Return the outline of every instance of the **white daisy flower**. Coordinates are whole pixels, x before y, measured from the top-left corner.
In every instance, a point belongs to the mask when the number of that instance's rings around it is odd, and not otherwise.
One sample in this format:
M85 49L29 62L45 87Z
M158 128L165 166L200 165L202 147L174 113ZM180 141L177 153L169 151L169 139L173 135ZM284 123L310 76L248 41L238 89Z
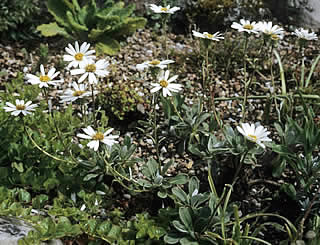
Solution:
M267 131L267 129L260 125L259 124L256 128L255 124L243 123L241 123L241 127L237 126L237 130L249 140L255 143L256 143L263 148L265 148L265 145L261 142L266 141L273 141L268 137L267 136L271 133Z
M192 31L194 36L197 37L203 38L205 39L209 39L215 41L219 41L220 39L224 39L224 38L221 33L217 32L213 34L209 34L208 32L201 33L194 30Z
M241 19L240 22L240 23L233 22L231 26L231 28L238 30L240 32L247 32L249 34L254 33L258 33L259 29L258 30L258 26L256 22L251 22L248 20Z
M84 139L88 139L91 140L87 145L89 148L95 150L93 151L97 151L99 147L99 143L101 142L107 145L107 146L111 146L115 143L118 143L115 139L119 137L120 136L112 135L107 136L113 131L113 128L108 129L105 133L100 132L96 132L91 126L86 127L88 128L83 128L83 132L84 130L85 134L77 134L77 137Z
M84 62L80 64L80 68L78 69L74 69L70 71L71 75L77 75L82 74L82 75L78 81L80 83L84 81L87 77L90 84L97 84L98 82L97 76L98 77L104 77L108 75L109 71L106 70L109 65L109 64L106 60L102 59L96 62L92 60L84 60Z
M271 21L268 22L264 21L262 22L258 22L257 26L259 31L260 31L265 34L265 35L270 36L271 39L276 41L283 38L284 34L284 29L280 27L277 25L273 25Z
M313 32L310 32L309 34L309 30L308 30L301 28L300 29L296 29L292 34L296 36L300 39L309 40L318 40L318 39L317 35Z
M158 6L154 4L151 4L149 5L151 10L156 13L160 13L173 14L177 11L180 10L180 7L174 7L170 8L170 5L165 6L167 7Z
M137 70L142 71L145 69L150 67L153 68L157 67L158 68L163 69L167 68L167 65L175 62L172 60L168 60L160 61L156 59L155 60L143 62L142 64L137 64L136 67Z
M24 100L22 100L16 99L15 104L15 105L9 102L5 102L7 106L2 107L4 108L6 112L11 112L11 115L16 116L18 116L20 113L24 115L25 117L27 114L31 114L31 111L35 111L35 108L38 106L36 104L32 104L31 100L25 103Z
M174 76L169 79L169 75L170 71L168 69L167 71L161 70L161 71L158 77L158 83L151 83L151 84L153 87L150 92L153 93L154 93L162 89L162 92L164 97L168 96L172 96L171 92L178 92L183 89L181 84L171 83L173 81L177 79L179 77L176 75Z
M85 84L79 84L79 85L75 82L73 82L72 85L73 89L70 89L70 88L65 91L63 95L60 96L61 100L60 103L67 102L73 102L84 97L89 96L93 93L87 89L87 85ZM95 91L94 90L94 94L96 94L99 92Z
M41 76L36 76L31 74L27 74L26 76L27 82L29 82L34 85L38 84L40 88L45 87L49 87L49 85L57 85L57 83L60 83L64 81L63 79L57 80L52 80L60 74L60 72L56 72L56 70L53 66L46 75L44 68L44 67L41 63L40 68Z
M94 60L96 57L93 55L91 54L95 53L95 50L89 50L90 44L85 42L79 47L79 45L77 41L76 40L74 48L70 43L69 43L65 50L68 54L69 55L64 55L63 58L64 61L70 62L67 67L68 68L74 67L75 68L77 67L86 60L90 59Z

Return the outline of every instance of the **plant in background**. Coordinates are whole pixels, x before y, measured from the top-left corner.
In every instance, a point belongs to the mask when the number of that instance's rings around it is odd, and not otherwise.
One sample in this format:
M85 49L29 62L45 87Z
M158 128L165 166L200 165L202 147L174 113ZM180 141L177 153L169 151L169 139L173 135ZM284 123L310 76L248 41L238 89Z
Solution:
M161 14L162 20L162 34L164 37L164 41L165 53L167 60L168 58L167 39L167 31L168 33L167 23L170 15L174 14L176 11L180 10L180 7L174 7L170 8L170 5L165 6L167 7L158 6L154 4L150 4L150 9L155 13Z
M225 186L221 195L217 193L212 177L210 168L208 179L210 187L210 192L200 193L200 183L197 177L192 177L188 184L188 194L180 187L172 187L172 195L169 196L174 199L177 206L178 211L175 219L171 222L172 228L164 238L164 241L168 244L198 244L202 245L211 244L240 244L249 245L258 243L272 245L267 241L259 237L263 230L264 226L270 225L279 228L280 224L269 222L257 222L257 218L262 217L268 218L268 216L275 217L285 222L285 226L291 234L296 234L296 229L292 223L287 219L279 215L267 213L260 213L248 214L242 217L236 204L231 202L231 195L233 188L230 184ZM250 219L256 219L256 222L249 224Z
M244 92L244 98L242 104L242 115L241 119L242 123L245 119L246 115L246 107L248 92L249 91L252 80L252 76L251 75L248 79L247 66L247 52L249 37L250 34L257 34L259 31L259 27L257 23L255 22L251 22L247 20L242 19L241 18L240 23L232 22L234 23L230 26L233 28L238 30L238 32L242 32L244 33L243 50L244 55L243 58L243 74Z
M313 112L305 107L305 116L302 122L298 122L290 118L289 117L284 129L278 124L275 125L278 132L281 138L281 144L279 145L273 144L272 149L279 154L278 160L274 162L274 175L279 177L283 171L285 167L289 166L293 170L295 178L296 184L292 183L283 183L282 188L291 198L299 203L301 208L302 213L299 218L298 232L299 240L303 238L305 227L305 223L312 214L318 214L318 210L320 199L319 175L320 167L319 147L320 143L320 130L313 120L314 116Z
M36 33L36 24L41 23L40 18L42 21L45 16L44 11L43 1L35 0L13 0L15 1L7 0L2 0L0 4L0 33L1 39L8 40L12 39L16 41L23 40L29 40L38 37Z
M135 7L134 4L125 7L123 2L120 1L115 3L113 0L108 0L99 8L96 4L96 0L86 1L85 5L80 5L77 0L73 1L67 0L48 0L47 4L48 10L54 17L56 21L51 23L38 26L37 29L41 31L42 35L49 36L61 35L68 39L84 41L89 41L96 44L96 51L99 53L104 53L112 55L118 52L120 48L119 40L125 36L131 34L136 30L144 27L146 20L141 17L131 17Z
M213 95L212 81L210 77L209 67L210 68L213 66L209 64L209 49L211 48L212 42L213 41L217 41L217 42L224 39L224 38L221 33L217 32L213 34L208 33L206 32L202 33L196 32L198 31L193 30L193 35L196 37L200 37L203 42L204 52L204 61L201 68L202 72L202 94L203 98L200 103L205 103L204 99L209 89L209 96L207 97L211 98L210 104L212 108L210 108L213 112L216 120L221 129L222 125L218 114L215 107L215 99Z
M318 39L317 35L313 32L309 32L309 30L306 30L302 28L298 29L296 29L292 34L296 36L298 38L297 40L299 47L301 55L301 68L300 83L298 80L295 75L294 77L296 84L297 88L298 88L302 91L308 91L309 87L310 80L315 68L317 65L320 59L320 55L317 56L317 57L312 63L310 71L308 76L306 79L305 72L305 58L306 60L305 53L305 49L308 42L309 41L319 40Z
M120 81L110 86L103 87L101 93L97 97L97 103L101 104L103 109L105 110L110 117L114 117L120 120L130 119L130 113L132 112L134 113L138 111L138 106L143 104L147 102L143 97L139 95L137 91L133 89L128 84L129 81Z

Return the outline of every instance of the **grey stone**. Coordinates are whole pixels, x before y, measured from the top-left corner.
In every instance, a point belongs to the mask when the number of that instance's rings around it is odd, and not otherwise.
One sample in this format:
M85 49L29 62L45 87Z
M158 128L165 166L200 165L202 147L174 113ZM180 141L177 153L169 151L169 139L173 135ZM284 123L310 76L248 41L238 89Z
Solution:
M320 28L320 1L318 0L309 0L308 2L308 6L312 9L310 12L309 8L305 8L302 12L301 14L302 16L303 25L307 27L314 28Z
M20 219L11 217L0 216L0 244L3 245L16 245L18 244L18 240L26 236L30 230L34 230L32 226L26 222ZM53 245L63 245L62 241L60 240L53 240L45 243L41 243L44 245L46 244Z

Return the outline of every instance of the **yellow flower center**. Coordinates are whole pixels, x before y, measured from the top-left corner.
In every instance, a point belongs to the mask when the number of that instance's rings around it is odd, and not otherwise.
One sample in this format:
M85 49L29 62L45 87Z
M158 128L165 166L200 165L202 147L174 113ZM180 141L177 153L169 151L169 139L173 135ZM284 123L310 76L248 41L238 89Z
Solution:
M80 53L78 53L73 57L78 61L82 61L83 59L84 54Z
M16 107L17 110L24 110L26 108L25 105L17 104Z
M163 8L162 6L161 11L166 12L168 11L168 8L164 7Z
M88 64L85 69L87 73L88 72L95 72L96 70L96 66L93 64Z
M50 81L50 77L46 75L41 75L39 79L40 79L41 82L46 82Z
M271 37L271 39L276 41L280 39L280 37L276 34L272 34Z
M168 86L168 82L165 80L161 80L160 82L160 86L164 88L166 88Z
M85 93L85 91L77 90L79 91L74 91L73 96L78 97Z
M160 64L160 61L158 60L154 60L149 62L150 65L154 65L155 66Z
M253 30L253 25L249 24L247 24L243 26L243 28L249 30Z
M255 142L257 141L257 136L249 134L248 135L249 139Z
M94 140L99 140L100 141L104 139L104 137L103 133L98 132L91 138Z
M210 39L214 38L213 37L213 36L214 35L207 33L203 35Z

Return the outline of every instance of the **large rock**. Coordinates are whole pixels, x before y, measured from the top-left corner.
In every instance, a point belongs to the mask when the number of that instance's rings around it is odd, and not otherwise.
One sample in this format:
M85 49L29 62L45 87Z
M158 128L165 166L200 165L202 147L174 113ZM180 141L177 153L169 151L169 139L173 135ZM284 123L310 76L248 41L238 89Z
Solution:
M304 8L302 12L302 23L304 26L316 29L319 29L320 27L320 1L318 0L309 0L308 3L308 8Z
M0 219L0 245L16 245L18 244L18 240L24 237L28 234L29 231L33 229L31 225L19 219L14 218L10 217L5 217L1 216ZM54 240L47 243L42 243L44 244L57 245L63 245L63 243L59 240Z

